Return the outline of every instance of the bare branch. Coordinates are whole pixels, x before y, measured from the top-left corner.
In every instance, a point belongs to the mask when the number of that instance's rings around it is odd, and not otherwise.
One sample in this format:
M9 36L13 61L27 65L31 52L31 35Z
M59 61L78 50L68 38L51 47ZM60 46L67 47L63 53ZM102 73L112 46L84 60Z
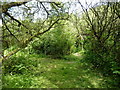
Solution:
M50 15L46 8L41 1L40 3L43 7L47 14L47 16Z
M2 11L1 9L2 13L6 13L7 12L9 8L17 6L21 6L21 5L26 3L32 0L26 0L23 2L13 2L5 4L2 5Z
M3 22L6 28L10 34L11 35L19 42L20 42L17 38L9 29L4 21Z
M42 35L50 30L60 19L58 19L53 23L52 23L50 27L44 31L43 32L39 32L35 34L25 41L25 43L23 43L22 47L16 49L6 55L5 57L1 58L0 57L0 62L4 61L5 60L19 51L24 48L28 46L26 45L31 42L33 39L33 38L39 36L37 35Z
M28 29L27 27L18 20L16 19L7 12L5 14L11 18L13 20L17 22L18 22L18 26L20 27L21 25Z
M94 26L91 19L90 20L90 16L86 8L85 10L84 7L79 0L78 1L78 2L81 6L88 20L87 21L88 24L91 25L91 30L93 31L94 35L98 40L99 38L99 36L98 36L96 31L95 30Z
M33 40L33 38L39 36L37 35L41 35L49 31L60 19L57 19L56 21L49 26L49 28L42 32L38 32L25 41L24 45L22 46L25 46L26 48L26 46L29 42Z

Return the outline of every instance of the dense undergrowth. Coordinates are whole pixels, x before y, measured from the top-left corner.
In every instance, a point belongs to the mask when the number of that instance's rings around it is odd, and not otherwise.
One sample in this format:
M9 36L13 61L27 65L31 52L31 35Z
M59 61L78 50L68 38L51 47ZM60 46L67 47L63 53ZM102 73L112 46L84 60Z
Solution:
M39 4L38 0L33 0L34 4L28 2L18 9L12 9L14 6L14 2L8 3L3 3L2 7L6 6L3 11L2 20L3 21L2 30L1 41L3 42L1 46L2 51L0 56L0 60L3 61L2 71L3 73L2 80L2 84L3 88L115 88L120 87L120 59L119 55L120 45L119 41L120 31L119 29L120 21L119 9L120 3L114 3L110 2L106 3L100 3L93 5L87 5L87 1L85 7L79 2L72 3L66 2L67 3L57 2L52 3L44 2L46 3L40 2ZM80 11L76 8L70 9L74 6L81 7ZM15 2L15 6L18 6L19 2ZM16 13L22 13L17 17ZM40 18L35 19L36 15ZM21 8L20 12L17 11ZM47 17L41 17L45 15ZM71 14L69 11L72 10ZM21 16L22 14L22 18L20 21ZM16 12L13 10L17 10ZM41 4L43 7L42 9Z
M86 61L85 57L82 57L86 54L82 52L78 55L66 55L60 58L56 59L51 58L51 56L42 55L34 54L26 54L23 52L18 52L18 53L10 58L10 59L3 62L3 74L2 78L3 88L111 88L118 87L118 80L113 77L110 76L112 75L102 75L104 74L93 67L93 66L94 65L87 61L91 59L95 59L90 57Z

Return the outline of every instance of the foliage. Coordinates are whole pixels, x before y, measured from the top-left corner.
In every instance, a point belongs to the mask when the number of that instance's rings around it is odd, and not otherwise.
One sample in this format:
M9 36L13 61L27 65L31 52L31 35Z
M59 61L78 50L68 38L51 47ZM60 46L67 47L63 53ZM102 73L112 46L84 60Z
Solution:
M31 44L34 51L39 54L42 53L48 55L52 55L57 57L63 55L72 53L71 52L71 48L74 42L72 35L73 34L68 31L67 33L64 29L66 28L63 28L64 26L60 24L58 24L60 25L55 27L57 28L53 28L55 29L45 34L41 37L40 38L36 38L36 40Z
M9 69L7 68L6 67L3 73L2 80L3 89L4 88L82 88L80 87L85 88L107 88L116 87L116 82L111 78L107 76L107 77L102 76L98 71L96 74L95 70L91 70L90 68L91 66L92 65L84 62L84 63L80 60L84 60L81 58L81 59L73 55L67 56L64 58L69 58L69 60L63 59L53 59L46 57L41 57L38 55L27 55L26 59L24 58L25 53L22 58L22 56L13 59L12 61L13 57L10 61L14 63L10 63L11 65L11 66L9 65ZM25 73L22 69L22 71L18 70L21 68L15 67L17 65L18 67L20 64L24 64L25 69L24 67ZM14 66L14 69L12 70L16 70L17 73L13 73L13 71L9 72ZM6 65L10 62L5 62L7 63L2 63ZM6 70L9 73L5 73ZM25 68L29 69L30 70L26 70ZM13 62L18 61L15 63ZM73 58L74 56L74 60ZM18 64L19 62L19 65Z
M4 62L3 61L3 65L2 69L3 67L3 72L4 74L8 74L8 73L12 75L17 74L24 74L30 72L30 70L34 69L31 67L35 66L33 67L37 66L37 62L32 62L28 59L25 57L27 57L24 52L20 52L18 53L9 59Z
M114 56L110 55L112 56L110 57L111 56L104 53L103 53L99 54L101 53L97 54L93 52L89 51L87 52L85 52L84 55L83 59L84 61L82 62L86 62L93 65L91 65L91 66L93 70L97 70L96 71L101 73L102 75L106 76L110 76L114 77L114 81L115 80L117 84L119 84L119 80L120 80L119 76L120 76L119 72L120 68L118 63L115 61Z
M73 18L74 22L74 26L75 26L78 32L77 33L78 37L77 38L81 39L81 35L83 38L83 44L79 46L81 47L83 46L84 48L86 53L85 60L93 64L93 67L101 70L105 74L119 75L120 60L118 56L119 48L119 37L118 39L119 32L119 28L118 30L119 24L119 16L116 11L118 11L118 7L119 3L107 3L106 5L94 6L88 9L86 9L83 7L82 7L84 12L82 16L83 17L79 17L75 16ZM81 43L81 40L77 42L80 43Z
M88 88L101 88L119 87L120 79L120 62L119 51L120 47L119 40L120 33L119 28L120 22L119 17L120 19L119 10L119 3L107 3L102 5L94 6L89 8L85 8L81 5L83 10L83 14L79 15L70 14L66 11L69 9L69 2L65 7L63 3L59 2L54 3L45 4L41 3L36 3L37 9L41 5L38 11L39 11L42 5L44 12L38 14L47 14L45 17L34 21L31 16L35 16L31 14L31 10L29 13L27 18L25 14L23 16L25 20L19 20L15 19L12 15L11 9L8 13L6 11L9 7L2 11L6 15L2 18L3 20L3 34L2 38L3 44L3 59L11 52L20 47L20 52L10 54L11 57L4 61L2 66L3 72L3 87L6 88L12 87L13 88L40 88L79 88L83 87ZM14 4L20 5L24 3L23 2L17 3L11 3ZM28 4L27 8L32 8ZM6 5L12 5L10 4L6 3ZM9 12L11 12L10 16ZM3 5L4 7L4 2Z

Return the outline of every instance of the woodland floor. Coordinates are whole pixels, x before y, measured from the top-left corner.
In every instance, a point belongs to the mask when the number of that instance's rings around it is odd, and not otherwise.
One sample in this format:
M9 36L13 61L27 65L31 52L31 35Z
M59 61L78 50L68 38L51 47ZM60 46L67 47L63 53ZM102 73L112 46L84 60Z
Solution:
M82 61L81 57L79 54L75 54L73 55L64 57L64 59L54 59L46 57L32 56L34 55L29 56L28 60L34 63L34 65L31 65L31 70L29 67L29 72L21 74L7 74L3 76L3 88L103 88L112 87L111 84L112 83L114 83L110 77L106 77L101 74L98 72L92 69L91 70L91 65L86 63Z

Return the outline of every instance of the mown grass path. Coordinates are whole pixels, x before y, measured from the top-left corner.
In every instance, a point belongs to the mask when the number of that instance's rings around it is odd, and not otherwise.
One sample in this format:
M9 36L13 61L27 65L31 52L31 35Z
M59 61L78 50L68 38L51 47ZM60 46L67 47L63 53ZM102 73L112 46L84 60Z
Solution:
M111 79L108 77L103 77L100 73L96 72L95 71L90 69L91 65L83 62L80 57L80 56L65 57L64 59L58 59L44 58L33 56L35 57L31 56L30 57L26 59L35 64L30 66L32 67L29 70L29 72L22 74L7 75L3 76L3 87L8 88L8 87L11 88L105 88L110 87L110 84L107 83L111 83Z

